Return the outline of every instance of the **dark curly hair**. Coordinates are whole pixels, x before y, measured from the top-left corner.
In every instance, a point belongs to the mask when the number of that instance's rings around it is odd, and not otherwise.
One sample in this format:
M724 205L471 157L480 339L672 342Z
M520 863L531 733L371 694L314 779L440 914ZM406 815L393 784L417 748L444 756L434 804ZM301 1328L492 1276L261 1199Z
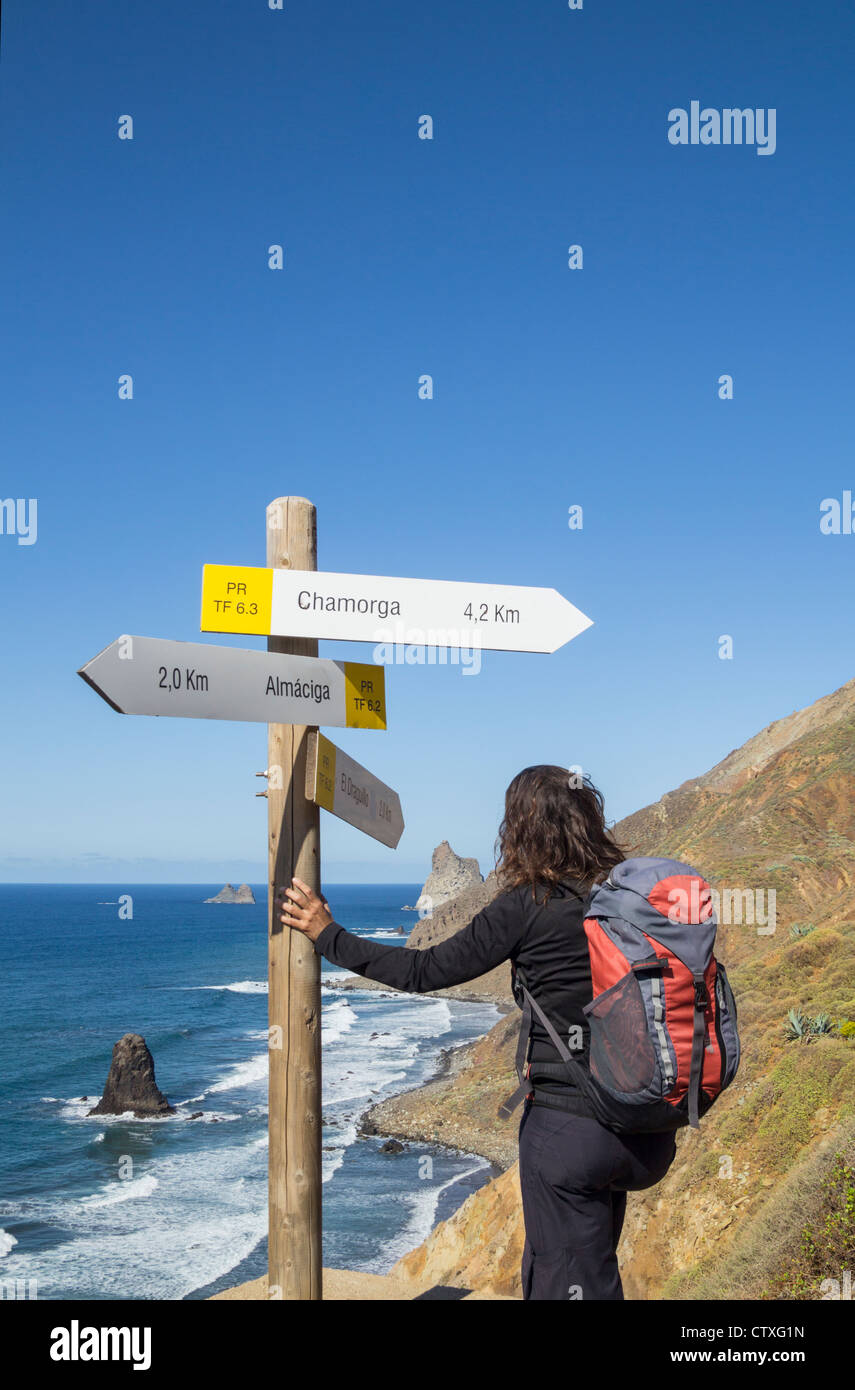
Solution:
M587 890L625 858L624 851L611 837L605 825L603 796L587 777L555 765L535 765L522 770L510 783L505 796L505 812L496 842L498 879L502 890L529 884L536 897L538 886L545 885L548 898L551 885L569 879Z

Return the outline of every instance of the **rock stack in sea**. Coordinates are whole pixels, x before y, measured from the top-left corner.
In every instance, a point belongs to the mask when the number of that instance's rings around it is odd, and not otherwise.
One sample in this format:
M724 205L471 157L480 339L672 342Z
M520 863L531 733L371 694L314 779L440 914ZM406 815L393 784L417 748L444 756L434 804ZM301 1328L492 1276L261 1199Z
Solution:
M132 1112L138 1119L173 1113L174 1109L156 1085L153 1059L142 1035L125 1034L114 1046L109 1073L101 1100L88 1114L117 1115Z
M227 883L214 897L204 900L205 903L247 905L256 904L253 892L248 884L242 884L236 889L231 883Z

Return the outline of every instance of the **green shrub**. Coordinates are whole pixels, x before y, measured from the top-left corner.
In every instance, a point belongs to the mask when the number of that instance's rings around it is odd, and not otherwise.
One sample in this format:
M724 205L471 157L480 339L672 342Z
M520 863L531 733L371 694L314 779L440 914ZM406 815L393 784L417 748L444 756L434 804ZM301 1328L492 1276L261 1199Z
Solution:
M828 1279L841 1281L845 1272L852 1269L853 1253L855 1249L855 1168L848 1163L843 1154L838 1153L821 1188L822 1204L810 1223L802 1228L799 1252L760 1297L778 1299L823 1299L822 1283Z

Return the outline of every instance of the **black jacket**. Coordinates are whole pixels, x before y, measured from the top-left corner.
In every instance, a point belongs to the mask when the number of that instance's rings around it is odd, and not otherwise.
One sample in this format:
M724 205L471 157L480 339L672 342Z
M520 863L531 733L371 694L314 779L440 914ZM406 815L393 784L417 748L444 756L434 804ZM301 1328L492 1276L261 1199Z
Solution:
M314 948L330 962L396 989L417 993L430 992L472 980L508 960L522 973L525 983L565 1042L572 1027L575 1031L570 1041L575 1060L587 1067L589 1030L581 1009L592 1000L592 985L587 944L583 924L588 894L572 885L557 885L545 901L545 889L539 890L536 902L531 887L519 887L502 892L464 928L436 946L421 950L378 945L348 932L333 921L318 936ZM532 1079L537 1080L537 1062L560 1063L556 1051L535 1014L531 1034ZM543 1089L565 1094L575 1089L570 1082L550 1076L543 1079Z

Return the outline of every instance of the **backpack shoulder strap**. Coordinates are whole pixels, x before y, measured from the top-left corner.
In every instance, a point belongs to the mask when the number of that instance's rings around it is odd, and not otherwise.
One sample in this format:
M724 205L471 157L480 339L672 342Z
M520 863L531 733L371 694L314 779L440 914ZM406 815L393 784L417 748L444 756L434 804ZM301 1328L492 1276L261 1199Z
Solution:
M527 1055L530 1041L532 1010L536 1013L558 1054L569 1069L577 1072L581 1071L568 1049L534 997L530 993L517 972L517 977L524 996L524 1006L515 1063L520 1085L509 1095L497 1110L498 1117L504 1120L509 1117L532 1088L527 1075Z
M529 1011L533 1010L544 1027L552 1043L564 1063L573 1063L572 1055L547 1017L540 1006L523 984L523 991Z
M532 1088L527 1075L528 1063L527 1056L530 1042L531 1024L531 1008L527 999L523 1009L515 1060L515 1067L520 1085L498 1106L497 1114L500 1119L507 1120Z

